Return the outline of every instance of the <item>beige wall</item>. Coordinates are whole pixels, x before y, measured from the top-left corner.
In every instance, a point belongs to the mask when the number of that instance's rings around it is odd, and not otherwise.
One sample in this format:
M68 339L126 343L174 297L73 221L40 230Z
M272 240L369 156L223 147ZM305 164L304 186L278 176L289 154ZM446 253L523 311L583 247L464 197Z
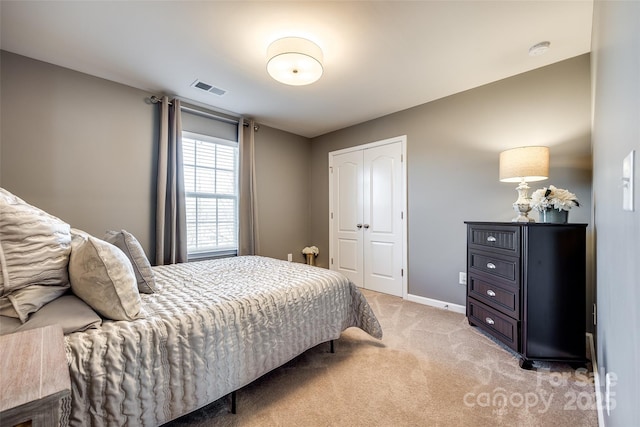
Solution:
M259 224L259 254L262 255L286 260L289 253L293 254L293 260L297 262L305 262L301 251L304 247L312 244L309 240L309 185L310 141L306 138L261 125L256 134L256 164Z
M640 409L638 405L640 393L640 248L640 28L640 2L610 1L595 2L592 45L593 53L594 116L593 133L595 221L596 231L598 324L597 329L597 356L603 397L606 372L614 374L615 378L611 388L614 407L609 416L604 410L606 426L640 426ZM622 211L622 188L621 184L622 160L631 150L635 150L635 212Z
M3 51L1 55L1 146L0 185L27 201L69 222L72 226L102 237L107 229L127 229L139 239L148 254L152 237L152 188L154 156L154 107L146 104L145 100L150 94L136 89Z
M154 216L157 108L145 102L151 93L3 51L0 58L1 127L0 140L0 185L29 202L61 218L76 227L100 237L108 229L127 229L139 239L150 258L154 260ZM308 139L263 126L256 134L256 167L258 176L261 254L283 259L291 252L296 260L302 262L301 249L308 244L308 171L310 148Z
M466 235L465 220L488 221L510 221L514 214L511 207L517 196L514 184L499 183L498 178L499 151L524 145L546 145L551 147L551 171L549 180L530 184L533 189L552 184L576 193L584 207L571 210L570 222L591 223L590 84L589 56L585 55L546 67L312 139L311 239L320 249L319 265L328 266L328 155L330 151L407 134L408 204L408 280L410 294L463 305L465 301L465 287L458 284L458 272L466 271Z

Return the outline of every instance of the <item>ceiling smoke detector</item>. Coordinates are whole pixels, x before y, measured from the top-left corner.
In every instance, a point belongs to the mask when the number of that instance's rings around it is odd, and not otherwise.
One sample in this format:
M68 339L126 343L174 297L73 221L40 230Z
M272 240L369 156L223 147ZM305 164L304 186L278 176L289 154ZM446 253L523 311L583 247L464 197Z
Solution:
M550 47L550 42L548 41L545 41L538 43L530 47L528 52L529 56L538 56L542 55L547 52L547 51Z

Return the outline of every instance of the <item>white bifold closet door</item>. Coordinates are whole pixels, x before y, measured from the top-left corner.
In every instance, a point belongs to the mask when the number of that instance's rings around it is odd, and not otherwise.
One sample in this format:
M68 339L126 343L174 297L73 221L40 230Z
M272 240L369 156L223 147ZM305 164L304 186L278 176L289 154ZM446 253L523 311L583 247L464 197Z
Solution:
M357 285L363 288L403 297L404 253L404 207L403 150L402 141L396 139L383 145L367 144L367 148L342 150L330 154L330 268L344 274Z

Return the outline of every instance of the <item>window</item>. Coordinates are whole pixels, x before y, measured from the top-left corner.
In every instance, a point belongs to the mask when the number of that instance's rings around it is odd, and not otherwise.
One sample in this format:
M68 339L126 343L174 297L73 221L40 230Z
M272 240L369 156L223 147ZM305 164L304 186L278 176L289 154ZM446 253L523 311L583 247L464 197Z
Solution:
M186 204L186 219L187 225L188 255L190 259L196 258L237 254L238 242L238 142L184 131L182 137Z

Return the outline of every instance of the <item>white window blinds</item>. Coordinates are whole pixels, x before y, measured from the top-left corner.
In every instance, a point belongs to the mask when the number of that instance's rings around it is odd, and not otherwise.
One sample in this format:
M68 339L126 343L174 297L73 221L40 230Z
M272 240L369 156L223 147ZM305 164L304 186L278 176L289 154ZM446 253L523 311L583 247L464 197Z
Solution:
M189 132L183 132L183 153L187 224L188 252L190 258L202 256L236 254L238 245L238 142Z

